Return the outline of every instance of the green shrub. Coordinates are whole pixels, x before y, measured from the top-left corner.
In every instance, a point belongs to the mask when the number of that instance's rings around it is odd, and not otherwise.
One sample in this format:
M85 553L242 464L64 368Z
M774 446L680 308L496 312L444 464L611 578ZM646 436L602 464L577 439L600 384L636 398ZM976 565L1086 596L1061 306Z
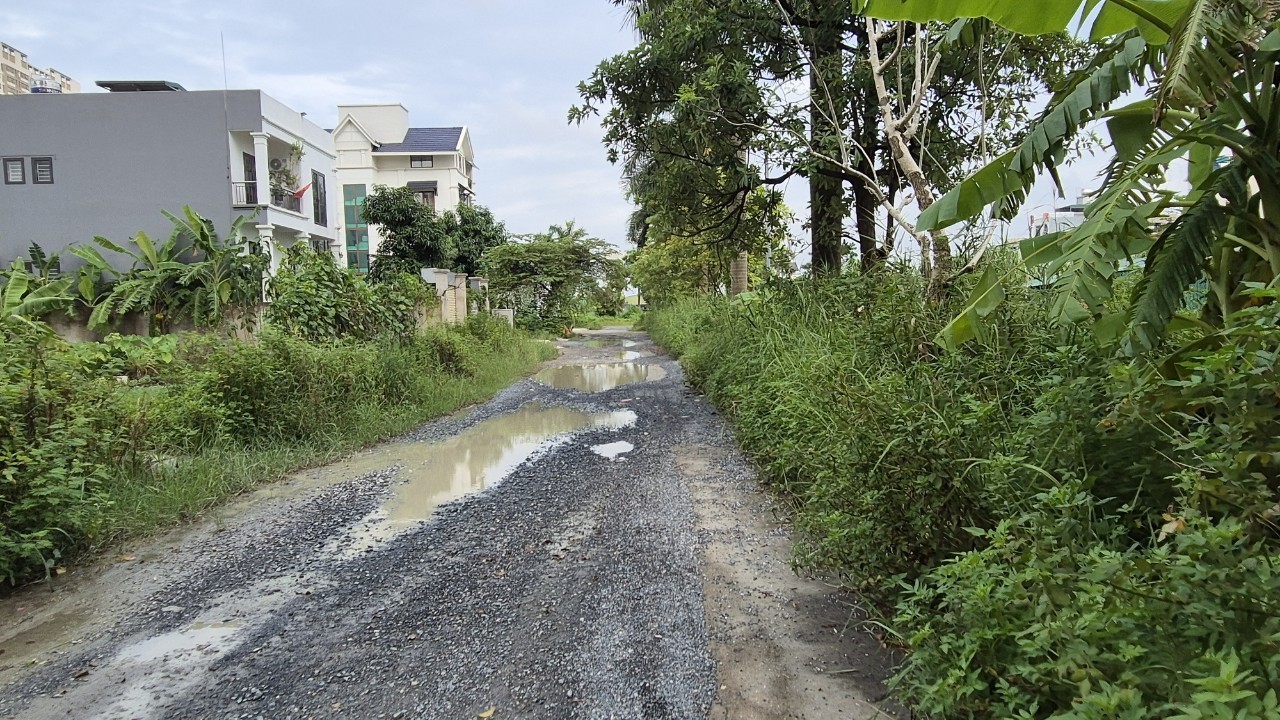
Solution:
M108 474L108 461L117 451L119 435L112 395L116 381L97 378L84 372L63 343L44 328L32 328L14 323L0 327L0 576L11 582L49 572L64 552L94 536L102 507L109 501L102 489Z
M385 335L407 340L415 334L421 310L436 302L435 296L418 277L405 274L389 274L379 282L371 284L352 270L338 267L331 255L317 253L305 244L296 244L285 250L284 262L270 282L272 301L265 314L267 323L286 333L312 341L352 338L370 340Z
M426 342L431 349L437 366L447 373L462 377L474 376L478 370L478 340L462 331L436 327L423 330L419 341Z

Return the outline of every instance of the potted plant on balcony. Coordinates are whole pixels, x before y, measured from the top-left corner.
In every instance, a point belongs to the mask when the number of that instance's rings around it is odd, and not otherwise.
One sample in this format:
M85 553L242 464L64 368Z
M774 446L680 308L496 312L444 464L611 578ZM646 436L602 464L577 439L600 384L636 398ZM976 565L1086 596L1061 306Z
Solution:
M273 205L295 209L296 202L290 204L290 200L294 200L293 193L297 190L299 182L297 172L304 150L301 141L294 141L290 147L289 155L278 163L272 161L269 173L269 178Z

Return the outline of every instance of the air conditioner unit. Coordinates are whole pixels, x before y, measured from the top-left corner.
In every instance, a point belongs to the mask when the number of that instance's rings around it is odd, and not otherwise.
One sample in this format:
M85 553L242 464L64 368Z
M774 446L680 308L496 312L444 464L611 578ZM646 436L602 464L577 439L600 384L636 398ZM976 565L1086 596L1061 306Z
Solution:
M277 171L286 169L287 165L286 161L280 158L274 158L269 160L269 166L272 171Z

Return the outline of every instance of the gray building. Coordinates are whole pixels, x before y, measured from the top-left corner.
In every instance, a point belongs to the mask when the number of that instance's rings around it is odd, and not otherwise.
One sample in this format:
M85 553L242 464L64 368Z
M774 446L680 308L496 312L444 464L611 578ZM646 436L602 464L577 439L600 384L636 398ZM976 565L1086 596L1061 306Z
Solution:
M63 251L71 243L89 243L96 234L122 244L141 230L156 238L167 237L171 226L160 211L179 212L185 204L215 222L219 233L226 233L236 216L254 216L242 229L244 237L260 240L276 261L279 247L302 241L333 253L342 265L346 263L337 228L341 221L332 136L300 114L258 90L186 92L170 82L103 82L109 93L0 95L0 263L7 267L14 258L27 256L31 242L51 253ZM79 264L63 252L63 269ZM121 269L129 267L128 258L116 257Z

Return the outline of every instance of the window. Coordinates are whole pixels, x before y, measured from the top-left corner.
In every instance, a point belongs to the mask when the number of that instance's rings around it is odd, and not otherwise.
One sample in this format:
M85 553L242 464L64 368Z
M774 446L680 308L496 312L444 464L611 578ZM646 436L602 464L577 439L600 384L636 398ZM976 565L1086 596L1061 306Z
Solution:
M3 158L4 184L26 184L26 179L24 158Z
M31 159L32 171L32 180L33 184L54 184L53 171L53 157L34 157Z
M410 164L411 168L434 168L434 160L433 156L410 156Z
M343 186L344 224L348 267L367 274L369 267L369 236L368 225L363 216L363 208L368 190L364 184L348 184Z
M415 192L414 195L415 199L421 204L425 205L434 211L436 208L436 191L423 191L421 192Z
M318 226L327 227L327 191L325 183L325 175L317 170L312 170L313 214L314 221Z

